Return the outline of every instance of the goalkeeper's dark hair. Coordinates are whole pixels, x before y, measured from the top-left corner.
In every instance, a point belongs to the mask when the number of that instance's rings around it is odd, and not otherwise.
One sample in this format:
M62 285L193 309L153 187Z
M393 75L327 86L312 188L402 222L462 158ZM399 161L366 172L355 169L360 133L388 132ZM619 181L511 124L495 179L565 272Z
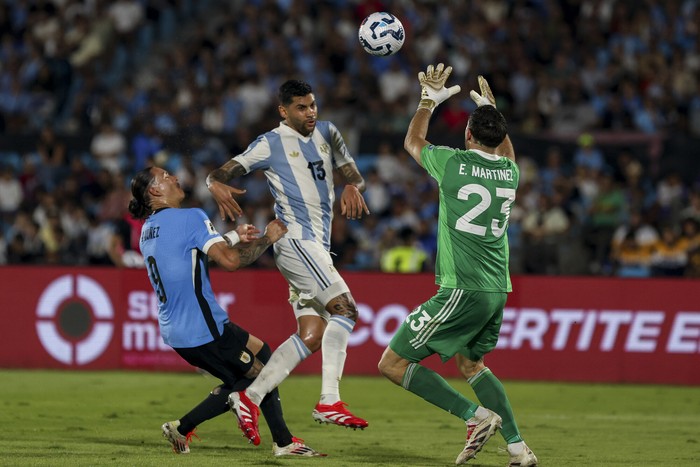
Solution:
M469 119L467 126L471 131L473 137L477 143L490 148L496 148L502 143L507 134L507 123L505 118L493 105L484 105L474 110Z
M152 167L148 167L137 172L132 179L131 184L131 190L132 198L129 203L128 209L133 218L138 219L144 219L149 216L152 210L150 207L150 197L148 194L148 190L154 178L154 176L151 172Z
M278 99L281 105L286 106L292 103L294 97L303 97L313 92L311 85L306 82L292 79L285 82L279 87Z

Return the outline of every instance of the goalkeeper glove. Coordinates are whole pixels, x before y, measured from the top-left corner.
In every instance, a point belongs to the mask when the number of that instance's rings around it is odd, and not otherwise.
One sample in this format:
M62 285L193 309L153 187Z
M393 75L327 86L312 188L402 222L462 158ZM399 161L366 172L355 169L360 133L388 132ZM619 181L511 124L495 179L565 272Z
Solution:
M470 91L470 96L475 103L480 107L484 105L491 105L496 107L496 102L492 92L488 83L485 78L481 75L479 75L478 78L481 94L480 94L473 90Z
M426 108L432 113L435 107L457 93L462 89L457 85L445 89L445 83L452 71L451 65L445 68L444 64L440 63L435 67L430 64L425 72L421 71L418 75L418 79L422 89L420 102L418 108Z

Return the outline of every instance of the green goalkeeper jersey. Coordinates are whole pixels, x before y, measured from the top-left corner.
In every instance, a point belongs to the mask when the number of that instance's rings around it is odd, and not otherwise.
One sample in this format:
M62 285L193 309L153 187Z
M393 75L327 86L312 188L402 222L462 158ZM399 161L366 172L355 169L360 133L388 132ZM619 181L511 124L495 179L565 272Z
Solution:
M512 290L509 272L509 254L507 230L511 206L514 201L519 180L519 170L517 164L510 159L476 150L460 150L442 146L426 145L421 152L421 162L430 175L437 180L439 187L439 210L436 269L436 283L442 287L493 292L508 292Z

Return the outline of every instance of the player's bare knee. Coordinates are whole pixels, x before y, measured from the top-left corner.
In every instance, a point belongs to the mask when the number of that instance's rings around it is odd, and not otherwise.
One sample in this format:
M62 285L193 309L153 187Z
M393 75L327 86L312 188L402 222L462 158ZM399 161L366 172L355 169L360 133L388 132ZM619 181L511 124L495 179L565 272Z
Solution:
M386 348L378 364L378 369L381 374L394 383L401 386L401 384L409 362L399 356L389 348Z
M321 346L322 338L322 334L310 333L300 336L302 341L309 350L313 353L319 350Z
M468 379L475 375L484 368L483 358L478 361L473 361L463 356L458 355L456 360L458 368L460 372L464 377Z
M382 357L378 364L378 369L381 374L393 382L397 384L395 380L398 372L396 367L389 362L388 362L386 358Z

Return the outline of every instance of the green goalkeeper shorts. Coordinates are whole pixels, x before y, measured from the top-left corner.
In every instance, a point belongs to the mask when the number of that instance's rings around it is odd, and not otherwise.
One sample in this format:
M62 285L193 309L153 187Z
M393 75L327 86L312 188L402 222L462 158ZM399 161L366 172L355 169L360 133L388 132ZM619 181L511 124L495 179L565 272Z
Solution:
M484 292L459 289L440 288L437 294L411 312L394 335L389 345L391 349L403 358L411 362L418 362L431 355L437 353L444 363L458 353L476 362L495 348L498 340L507 293L499 292Z

